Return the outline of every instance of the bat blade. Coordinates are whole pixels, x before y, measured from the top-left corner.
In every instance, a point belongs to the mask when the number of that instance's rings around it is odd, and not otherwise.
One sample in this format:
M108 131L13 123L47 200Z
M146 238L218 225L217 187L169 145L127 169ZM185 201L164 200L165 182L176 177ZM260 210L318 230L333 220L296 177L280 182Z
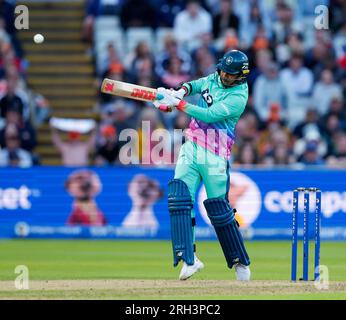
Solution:
M157 90L152 88L137 85L125 82L105 78L102 83L101 88L101 92L118 96L138 100L151 102L157 99Z

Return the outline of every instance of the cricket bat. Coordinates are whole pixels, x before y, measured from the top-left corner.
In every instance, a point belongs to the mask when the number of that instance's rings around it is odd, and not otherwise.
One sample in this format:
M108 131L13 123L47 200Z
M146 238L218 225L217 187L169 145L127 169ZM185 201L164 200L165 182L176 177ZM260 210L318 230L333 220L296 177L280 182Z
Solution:
M102 83L101 92L127 98L138 100L151 102L157 99L157 90L152 88L137 85L120 81L105 78Z

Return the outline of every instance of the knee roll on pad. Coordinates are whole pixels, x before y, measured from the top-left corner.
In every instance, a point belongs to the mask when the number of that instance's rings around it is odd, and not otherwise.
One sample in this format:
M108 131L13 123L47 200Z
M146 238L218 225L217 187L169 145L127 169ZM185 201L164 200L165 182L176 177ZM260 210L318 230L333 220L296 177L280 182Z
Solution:
M173 250L174 266L178 264L181 259L189 265L193 265L194 261L194 254L192 221L191 212L193 204L188 187L182 180L174 179L168 183L168 207L170 215L171 225L171 234Z
M249 265L250 261L244 245L243 239L238 227L237 221L235 219L234 212L226 199L220 198L212 198L204 201L204 205L210 220L215 229L218 239L220 243L229 268L232 268L233 265L239 262L245 265Z

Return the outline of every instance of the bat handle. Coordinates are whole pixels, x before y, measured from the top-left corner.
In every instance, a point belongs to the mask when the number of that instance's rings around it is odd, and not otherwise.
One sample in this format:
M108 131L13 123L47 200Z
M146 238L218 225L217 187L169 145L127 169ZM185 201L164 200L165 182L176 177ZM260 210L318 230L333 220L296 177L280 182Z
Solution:
M160 110L164 112L171 112L172 111L171 107L170 107L166 105L160 105L159 107L159 111Z

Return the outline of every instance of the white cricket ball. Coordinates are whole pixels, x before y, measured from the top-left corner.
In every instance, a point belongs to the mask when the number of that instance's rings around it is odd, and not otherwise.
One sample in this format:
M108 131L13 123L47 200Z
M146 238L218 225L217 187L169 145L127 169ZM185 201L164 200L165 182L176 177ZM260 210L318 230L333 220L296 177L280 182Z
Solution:
M44 36L41 34L36 34L33 39L34 39L34 42L38 44L43 43L44 41Z

